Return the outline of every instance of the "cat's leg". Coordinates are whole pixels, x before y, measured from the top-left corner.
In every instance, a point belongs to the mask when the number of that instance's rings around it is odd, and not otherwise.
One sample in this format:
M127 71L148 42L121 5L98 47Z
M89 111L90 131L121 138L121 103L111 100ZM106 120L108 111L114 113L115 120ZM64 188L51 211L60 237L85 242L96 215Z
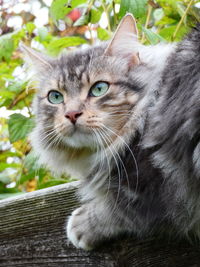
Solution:
M101 240L106 239L115 235L120 232L121 232L121 228L118 220L118 224L114 213L103 203L98 203L95 201L91 201L90 203L82 205L81 207L75 210L70 217L67 224L67 235L69 239L77 248L81 248L85 250L90 250L96 246Z
M151 235L155 231L157 231L166 216L165 209L157 194L156 199L149 201L144 201L144 196L138 194L138 195L130 199L122 196L116 201L111 198L106 200L101 198L99 199L95 199L75 210L69 218L67 226L67 235L69 239L77 248L81 248L85 250L89 250L94 248L100 242L116 236L122 233L134 234L139 237Z

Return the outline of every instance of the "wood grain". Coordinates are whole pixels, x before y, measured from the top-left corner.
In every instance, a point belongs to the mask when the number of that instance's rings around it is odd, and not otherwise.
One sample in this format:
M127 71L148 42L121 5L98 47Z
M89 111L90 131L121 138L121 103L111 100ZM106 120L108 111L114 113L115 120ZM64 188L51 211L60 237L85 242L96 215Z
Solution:
M68 242L65 232L66 219L70 214L73 209L79 205L75 192L78 185L77 181L72 183L41 190L13 198L0 201L0 267L60 267L64 266L68 267L88 267L92 266L97 267L132 267L196 267L200 266L200 245L192 245L185 241L172 241L160 239L137 240L133 238L118 238L118 240L111 240L103 244L97 250L90 252L86 252L75 248Z

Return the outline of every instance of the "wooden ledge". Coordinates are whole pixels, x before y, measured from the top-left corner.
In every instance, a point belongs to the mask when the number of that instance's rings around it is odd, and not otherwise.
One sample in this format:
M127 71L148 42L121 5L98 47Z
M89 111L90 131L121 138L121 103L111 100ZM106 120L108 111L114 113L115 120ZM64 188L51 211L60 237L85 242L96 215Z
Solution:
M145 240L123 239L119 240L115 240L105 243L99 248L91 252L86 252L75 248L68 242L65 232L65 225L66 219L79 204L75 194L79 182L72 183L53 187L26 194L21 196L0 201L0 267L69 267L88 267L92 266L97 267L132 267L196 267L200 266L200 246L191 245L185 241L180 242L151 239Z

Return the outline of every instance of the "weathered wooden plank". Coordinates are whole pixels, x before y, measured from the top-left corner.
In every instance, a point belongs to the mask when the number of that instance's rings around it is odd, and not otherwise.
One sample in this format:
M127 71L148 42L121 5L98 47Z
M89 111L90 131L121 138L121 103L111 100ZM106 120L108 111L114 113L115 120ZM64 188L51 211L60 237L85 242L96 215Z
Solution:
M127 238L120 238L120 240L113 240L105 243L95 251L87 252L75 248L67 241L65 233L65 225L66 219L73 209L79 205L75 193L77 186L77 182L38 191L14 198L0 201L0 267L38 267L42 266L49 267L63 266L76 267L89 266L99 267L103 266L108 267L114 267L118 266L123 267L147 267L174 267L196 267L200 266L200 246L196 245L192 245L185 241L178 241L180 242L152 239L139 241L134 239Z

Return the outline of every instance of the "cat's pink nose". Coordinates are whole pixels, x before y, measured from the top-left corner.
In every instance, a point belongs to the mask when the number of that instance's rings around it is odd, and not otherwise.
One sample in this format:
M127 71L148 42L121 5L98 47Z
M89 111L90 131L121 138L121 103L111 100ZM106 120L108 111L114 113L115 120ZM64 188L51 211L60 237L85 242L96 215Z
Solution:
M80 117L81 116L83 112L77 111L70 111L66 113L65 116L66 118L70 120L73 124L75 124L79 116Z

